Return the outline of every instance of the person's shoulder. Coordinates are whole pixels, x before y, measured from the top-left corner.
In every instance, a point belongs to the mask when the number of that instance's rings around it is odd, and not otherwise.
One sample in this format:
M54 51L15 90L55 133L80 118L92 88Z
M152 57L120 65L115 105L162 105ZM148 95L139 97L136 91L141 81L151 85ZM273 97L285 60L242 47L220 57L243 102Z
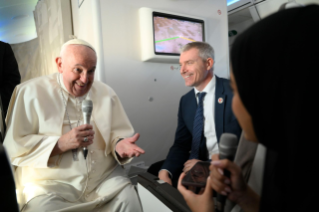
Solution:
M43 76L36 77L28 80L18 85L19 90L24 89L32 89L39 86L45 86L45 87L51 84L53 83L51 82L56 82L57 78L57 73L52 74Z
M109 85L103 82L96 80L95 80L93 84L93 88L94 87L102 89L113 90Z
M0 41L0 45L1 47L4 46L9 45L9 44L2 41Z
M10 45L4 42L0 41L0 56L2 57L5 51L6 47L6 45Z
M99 95L103 94L106 95L115 96L116 94L114 90L108 85L107 84L100 81L95 80L92 86L92 92L93 92L99 93Z
M216 81L224 84L227 83L229 84L230 82L230 80L225 78L219 77L215 75L214 76L216 77Z
M228 92L227 93L229 92L232 93L232 91L230 85L230 80L228 79L219 77L215 75L216 79L216 85L217 87L222 86L224 90L224 92Z
M194 98L195 98L195 93L194 88L192 89L181 97L181 101L188 101Z
M8 43L0 41L0 49L4 51L5 52L7 48L11 48L11 45Z

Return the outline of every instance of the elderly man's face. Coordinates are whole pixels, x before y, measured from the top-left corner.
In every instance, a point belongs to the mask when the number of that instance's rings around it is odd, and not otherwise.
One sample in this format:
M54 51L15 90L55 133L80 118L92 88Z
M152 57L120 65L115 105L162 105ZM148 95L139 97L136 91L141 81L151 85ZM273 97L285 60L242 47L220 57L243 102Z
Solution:
M63 75L63 82L65 86L69 93L77 97L85 95L90 89L94 80L94 76L96 65L97 60L95 52L91 48L81 45L68 45L60 58L59 56L56 60L59 72Z

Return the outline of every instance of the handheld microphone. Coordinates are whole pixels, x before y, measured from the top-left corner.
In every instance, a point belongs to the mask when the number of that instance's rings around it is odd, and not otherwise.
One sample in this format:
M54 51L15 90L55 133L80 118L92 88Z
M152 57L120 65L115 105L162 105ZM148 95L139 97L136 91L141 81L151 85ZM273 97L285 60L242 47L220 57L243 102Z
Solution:
M219 158L220 160L225 159L229 159L227 160L233 161L236 153L238 143L237 136L233 134L229 133L223 133L221 136L219 144ZM217 196L217 212L223 212L224 210L225 203L227 198L227 196L222 195L218 193ZM224 176L228 177L229 178L230 177L230 173L228 170L224 170Z
M91 115L92 115L93 106L93 102L90 100L84 100L82 103L82 109L84 124L90 124ZM87 148L85 147L83 147L83 152L85 160L86 159L88 152Z

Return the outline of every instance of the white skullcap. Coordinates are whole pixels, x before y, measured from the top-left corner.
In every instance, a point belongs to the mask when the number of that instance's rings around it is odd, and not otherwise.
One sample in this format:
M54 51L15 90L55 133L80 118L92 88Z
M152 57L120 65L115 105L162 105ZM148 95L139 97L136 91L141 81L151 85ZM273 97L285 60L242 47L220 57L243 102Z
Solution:
M85 41L80 39L72 39L68 41L62 45L60 55L61 55L63 50L68 46L71 45L82 45L86 46L90 48L96 53L96 52L92 45Z

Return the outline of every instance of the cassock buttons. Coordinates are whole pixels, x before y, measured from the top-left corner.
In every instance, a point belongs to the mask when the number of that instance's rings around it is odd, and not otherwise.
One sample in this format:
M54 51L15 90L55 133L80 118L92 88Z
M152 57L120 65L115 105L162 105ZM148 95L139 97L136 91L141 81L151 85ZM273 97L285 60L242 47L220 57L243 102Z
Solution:
M219 99L218 97L218 103L221 104L222 104L224 100L223 99L221 96Z

